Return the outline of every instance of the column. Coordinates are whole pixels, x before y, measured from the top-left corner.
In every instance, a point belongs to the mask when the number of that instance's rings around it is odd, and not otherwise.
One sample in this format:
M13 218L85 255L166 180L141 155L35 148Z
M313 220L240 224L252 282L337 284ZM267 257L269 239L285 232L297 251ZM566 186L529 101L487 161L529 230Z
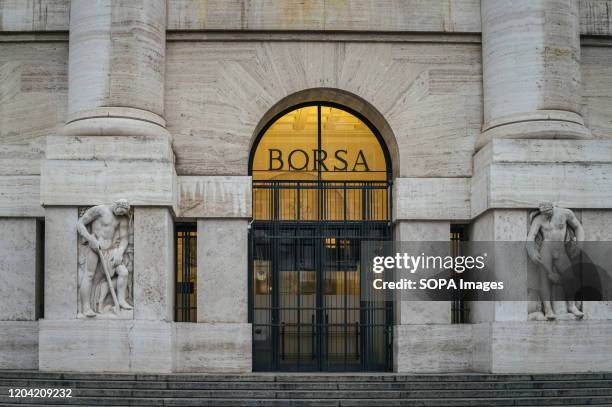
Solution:
M57 134L48 136L46 153L41 172L41 201L46 210L47 232L45 319L40 324L40 370L171 372L174 368L173 285L174 256L173 213L176 208L176 178L171 138L163 118L166 14L166 0L73 0L70 8L68 121ZM105 312L89 317L80 312L77 299L87 262L86 243L77 235L76 222L86 209L96 205L110 205L118 199L126 199L132 207L126 227L128 244L123 262L128 271L128 303L133 301L133 310L123 309L119 313ZM103 273L98 265L97 275Z
M476 143L471 188L471 240L495 241L525 241L529 224L529 214L542 201L550 201L559 207L570 208L580 217L584 213L586 239L598 239L599 225L607 223L607 211L598 211L607 201L610 142L603 140L593 140L589 129L585 127L581 115L580 35L578 1L524 0L509 2L498 0L484 0L481 5L483 57L484 115L483 130ZM524 373L604 371L610 368L610 358L601 356L612 354L612 347L604 338L610 335L611 324L605 318L610 308L605 304L585 304L586 317L582 320L572 320L565 316L557 321L528 321L529 312L538 301L471 303L471 320L474 324L474 369L499 373ZM522 278L527 286L532 287L532 266L526 258L506 262L504 267L497 266L495 272L508 278ZM591 350L596 348L600 350L596 356ZM516 270L529 270L519 275Z
M483 0L481 5L482 23L483 79L484 103L484 120L483 131L477 141L477 149L481 148L492 139L501 138L539 139L548 138L584 139L591 138L591 131L585 127L580 111L581 90L579 20L578 2L573 0L522 0L510 2L502 0Z

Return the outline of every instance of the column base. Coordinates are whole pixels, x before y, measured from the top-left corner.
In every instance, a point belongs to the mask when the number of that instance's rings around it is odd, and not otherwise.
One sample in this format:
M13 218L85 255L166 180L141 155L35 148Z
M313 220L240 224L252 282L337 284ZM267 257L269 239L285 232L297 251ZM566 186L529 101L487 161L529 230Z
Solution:
M592 139L592 132L585 126L582 117L576 113L563 111L551 110L543 110L534 112L520 114L502 117L494 122L489 123L484 127L484 131L477 137L476 144L476 151L478 151L493 139Z

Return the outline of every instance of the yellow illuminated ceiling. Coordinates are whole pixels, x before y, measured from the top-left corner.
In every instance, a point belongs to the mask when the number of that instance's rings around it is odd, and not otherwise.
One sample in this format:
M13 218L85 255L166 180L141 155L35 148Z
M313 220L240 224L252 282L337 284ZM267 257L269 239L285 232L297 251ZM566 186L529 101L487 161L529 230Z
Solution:
M334 107L320 106L321 144L319 148L318 131L319 106L308 106L288 112L278 119L270 126L260 140L254 156L252 170L253 180L317 180L320 174L321 180L334 181L383 181L387 179L385 155L377 138L367 125L354 115Z

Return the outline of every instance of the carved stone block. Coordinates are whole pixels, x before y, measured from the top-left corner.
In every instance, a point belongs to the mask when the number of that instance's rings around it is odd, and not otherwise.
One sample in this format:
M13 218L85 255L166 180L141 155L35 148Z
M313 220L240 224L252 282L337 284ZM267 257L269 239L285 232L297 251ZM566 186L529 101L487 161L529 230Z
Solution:
M133 213L127 201L121 199L116 201L111 205L100 205L79 209L79 219L77 223L77 230L80 236L78 243L78 318L133 319L133 297L134 243Z

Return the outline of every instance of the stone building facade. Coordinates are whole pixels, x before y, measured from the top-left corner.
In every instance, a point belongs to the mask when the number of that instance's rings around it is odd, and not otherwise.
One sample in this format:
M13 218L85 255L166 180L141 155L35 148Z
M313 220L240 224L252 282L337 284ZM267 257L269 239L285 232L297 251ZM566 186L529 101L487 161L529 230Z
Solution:
M280 370L278 331L290 326L276 324L270 350L255 345L264 331L255 328L252 232L256 202L253 155L269 125L293 109L314 107L321 153L322 109L338 109L367 124L383 147L388 177L389 223L395 241L447 241L457 227L474 241L524 241L529 231L529 214L543 200L573 210L585 230L585 240L612 241L612 31L611 2L600 0L443 0L439 1L291 0L0 0L0 368L60 371L189 372L245 372L257 370L257 352L273 352L271 370ZM612 302L584 302L581 320L530 321L527 301L473 303L464 323L453 323L451 302L429 303L396 302L385 344L376 345L391 358L387 369L399 372L576 372L612 370ZM94 317L83 316L83 281L88 262L104 250L90 247L77 226L90 209L121 199L130 203L127 214L96 213L82 226L90 233L120 217L125 219L123 264L127 271L127 306L117 313L105 312L115 304L105 293ZM185 252L178 252L177 231L187 223L197 235L195 275L178 283ZM197 293L189 323L177 317L179 286ZM314 339L309 340L307 358L320 358L313 370L326 370ZM320 316L313 313L307 334L320 339ZM102 270L95 268L98 286L109 288ZM311 295L332 295L315 286ZM343 340L366 341L357 333ZM109 278L120 275L113 265Z

